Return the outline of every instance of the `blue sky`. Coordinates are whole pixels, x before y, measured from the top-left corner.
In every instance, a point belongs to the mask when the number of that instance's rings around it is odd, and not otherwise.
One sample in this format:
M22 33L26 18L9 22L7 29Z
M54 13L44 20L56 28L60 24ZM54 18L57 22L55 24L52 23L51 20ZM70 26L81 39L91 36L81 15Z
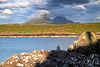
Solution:
M96 22L100 22L100 0L0 0L0 24L16 23L23 23L31 19L38 18L39 18L44 14L48 14L48 15L51 19L57 16L65 16L67 19L80 22L83 23Z

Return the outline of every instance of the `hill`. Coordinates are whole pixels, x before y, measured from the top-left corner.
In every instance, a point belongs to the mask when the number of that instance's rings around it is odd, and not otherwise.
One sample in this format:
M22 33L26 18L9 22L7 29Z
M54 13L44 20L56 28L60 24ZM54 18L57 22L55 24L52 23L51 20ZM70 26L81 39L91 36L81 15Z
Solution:
M53 23L51 19L45 14L40 18L34 19L28 21L22 24L24 25L28 25L39 24L49 24Z
M66 17L58 16L53 19L54 24L63 24L72 23L73 25L74 22L65 18Z
M40 34L45 33L75 33L80 34L85 31L91 31L95 33L99 33L100 31L100 23L87 23L85 24L72 24L58 25L21 25L19 24L15 25L17 24L13 25L0 25L0 34L3 34L8 33L6 34L11 33L17 33L24 34L28 33L31 34L36 33L37 34L42 33Z
M28 25L41 24L66 24L69 23L74 24L76 23L72 21L65 18L66 17L59 16L55 17L52 21L47 15L48 14L44 14L41 18L33 19L28 21L22 24L24 25Z

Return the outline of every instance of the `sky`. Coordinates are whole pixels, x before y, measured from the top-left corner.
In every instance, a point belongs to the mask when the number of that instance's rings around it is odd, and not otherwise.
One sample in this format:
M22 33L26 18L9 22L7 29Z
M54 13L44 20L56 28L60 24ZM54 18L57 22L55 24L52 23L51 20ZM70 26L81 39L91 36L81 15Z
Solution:
M22 23L26 22L31 19L39 18L44 14L46 14L52 19L57 16L63 16L70 20L77 22L84 23L96 22L100 22L100 0L0 0L0 24L4 24L17 23Z

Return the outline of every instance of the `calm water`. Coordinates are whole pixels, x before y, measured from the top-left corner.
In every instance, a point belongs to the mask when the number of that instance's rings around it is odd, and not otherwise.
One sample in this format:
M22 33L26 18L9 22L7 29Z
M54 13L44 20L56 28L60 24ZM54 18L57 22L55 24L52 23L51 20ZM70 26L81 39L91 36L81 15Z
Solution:
M78 40L78 37L66 37L52 38L47 38L49 37L45 38L46 37L42 38L44 37L40 38L34 38L36 37L32 38L0 38L0 62L2 62L6 60L10 57L11 57L11 55L15 54L19 54L20 56L20 53L25 52L32 52L34 50L55 50L58 44L59 46L60 44L61 50L67 50L68 46L72 44L74 40Z

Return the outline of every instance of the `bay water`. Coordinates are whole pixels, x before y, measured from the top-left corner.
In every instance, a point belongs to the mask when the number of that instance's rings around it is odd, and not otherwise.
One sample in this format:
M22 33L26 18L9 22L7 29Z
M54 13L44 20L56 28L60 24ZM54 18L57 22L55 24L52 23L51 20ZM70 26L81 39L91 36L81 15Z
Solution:
M74 42L72 41L78 40L78 37L51 37L53 38L47 37L33 37L31 38L0 38L0 63L7 60L9 58L14 54L19 54L19 55L23 52L27 52L25 53L31 52L35 50L56 50L57 45L59 45L61 50L67 50L68 46L72 44Z

